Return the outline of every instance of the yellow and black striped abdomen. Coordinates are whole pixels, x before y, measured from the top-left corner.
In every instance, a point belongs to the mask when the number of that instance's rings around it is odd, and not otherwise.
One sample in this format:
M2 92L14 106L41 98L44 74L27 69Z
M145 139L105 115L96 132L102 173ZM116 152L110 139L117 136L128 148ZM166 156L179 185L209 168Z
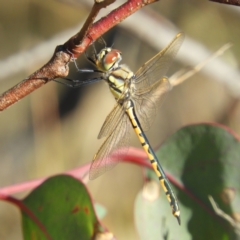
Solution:
M161 166L158 159L150 145L148 140L142 129L140 122L139 122L134 109L134 105L132 101L133 100L126 100L125 104L124 102L124 106L126 113L127 113L135 132L140 140L141 144L145 151L151 163L154 170L158 177L161 184L166 195L170 205L172 208L172 212L173 214L177 219L180 225L180 211L177 199L164 172L164 171Z

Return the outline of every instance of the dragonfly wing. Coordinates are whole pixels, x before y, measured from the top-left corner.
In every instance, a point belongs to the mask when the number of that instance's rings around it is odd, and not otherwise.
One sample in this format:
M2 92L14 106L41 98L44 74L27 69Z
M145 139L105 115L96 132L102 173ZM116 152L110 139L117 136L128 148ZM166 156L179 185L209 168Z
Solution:
M148 88L150 86L154 84L162 78L167 72L182 43L184 38L184 34L182 33L178 33L175 37L169 44L169 45L148 61L136 72L135 87L137 90L140 89Z
M115 129L107 138L102 145L94 157L90 169L89 177L90 179L94 179L101 175L105 172L113 168L120 160L122 155L127 153L128 149L130 133L130 122L126 114L124 114Z
M103 137L109 136L114 130L118 125L122 118L125 113L124 109L123 108L120 104L117 103L114 107L113 109L106 118L103 125L102 126L98 136L98 139L100 139Z
M154 119L155 119L156 112L160 107L171 87L170 83L167 78L163 78L151 86L141 91L136 91L132 97L135 105L135 109L137 116L144 131L148 131L152 124Z
M167 78L163 77L165 75L169 68L183 41L184 37L184 33L178 33L175 37L170 43L170 44L142 66L135 74L135 79L133 79L134 91L133 97L135 102L136 113L143 128L145 132L149 129L154 119L156 112L156 106L159 108L165 97L167 92L172 88Z

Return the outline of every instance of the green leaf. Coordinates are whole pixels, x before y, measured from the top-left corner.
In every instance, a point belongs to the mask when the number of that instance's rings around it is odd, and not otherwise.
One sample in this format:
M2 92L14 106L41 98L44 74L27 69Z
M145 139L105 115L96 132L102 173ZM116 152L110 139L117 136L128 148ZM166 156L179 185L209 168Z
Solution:
M239 239L238 229L231 224L224 216L224 214L233 219L239 219L240 205L240 196L239 192L240 184L240 144L238 138L228 129L219 125L209 124L202 124L188 126L181 129L171 136L161 147L156 153L163 167L179 184L177 188L172 185L175 192L177 194L180 205L182 226L178 227L176 219L172 216L170 207L164 193L160 187L161 193L157 199L151 202L142 198L141 192L136 201L135 216L140 233L141 239L150 239L146 232L144 224L149 223L154 232L157 237L152 239L191 239L197 240L208 239L214 240ZM213 210L208 198L211 195L222 212L221 216L217 215ZM141 216L140 223L145 223L139 225L139 216ZM178 187L182 186L182 189Z
M95 202L94 204L94 208L97 215L98 219L102 219L106 216L107 212L107 210L104 206L100 204Z
M134 211L135 219L135 223L137 227L140 239L143 240L150 240L181 239L188 240L192 239L190 234L186 230L186 226L185 221L179 226L177 221L171 213L171 209L167 200L165 194L161 188L160 184L154 180L151 180L146 183L143 189L137 196L135 202L135 207ZM191 213L188 209L181 205L181 212L183 212L186 219L190 219Z
M29 215L22 211L22 216L23 234L25 240L40 240L46 239L71 240L81 239L86 240L91 239L95 234L103 229L100 225L95 214L91 199L83 183L76 179L66 175L60 175L48 179L44 183L34 190L23 200L23 204L32 212L41 224L37 224Z

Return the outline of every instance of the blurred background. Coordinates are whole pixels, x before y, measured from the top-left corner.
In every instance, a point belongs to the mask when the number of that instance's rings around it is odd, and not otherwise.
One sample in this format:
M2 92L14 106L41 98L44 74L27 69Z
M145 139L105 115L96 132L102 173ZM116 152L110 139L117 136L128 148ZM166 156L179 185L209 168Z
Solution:
M177 71L185 67L193 67L204 60L229 41L234 45L218 58L207 63L205 68L182 84L176 87L169 93L158 114L151 129L147 134L153 146L158 146L169 136L183 126L194 123L207 122L216 122L224 124L240 135L240 80L239 75L240 51L239 36L240 8L204 1L190 0L181 0L181 4L176 0L163 0L141 9L103 36L108 45L121 50L123 55L123 61L134 71L169 43L179 31L185 32L186 38L178 55L168 74L170 76ZM115 102L104 81L77 89L71 89L54 82L50 82L0 114L0 187L2 187L37 178L51 176L79 166L90 161L102 143L97 137L100 128ZM6 1L0 0L0 87L2 93L21 81L39 68L50 59L56 46L64 43L80 29L90 10L92 0L72 0L50 1L32 0ZM103 222L119 239L139 239L133 223L133 214L134 198L143 185L141 169L137 166L124 163L88 184L93 198L107 208L108 212ZM8 203L0 202L0 239L21 240L21 218L18 209ZM78 73L72 63L69 78L85 80L92 76ZM78 60L78 67L83 68L92 68L82 55ZM101 12L102 17L113 8L123 2L118 0L117 3ZM141 147L134 134L132 134L131 146ZM21 198L27 195L22 193L15 196Z

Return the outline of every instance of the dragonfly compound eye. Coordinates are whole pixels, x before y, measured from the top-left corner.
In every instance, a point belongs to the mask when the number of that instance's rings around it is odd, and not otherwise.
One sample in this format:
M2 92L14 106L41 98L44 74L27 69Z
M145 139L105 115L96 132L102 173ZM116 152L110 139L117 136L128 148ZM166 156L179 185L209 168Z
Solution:
M108 52L105 56L103 61L103 65L106 70L108 70L116 64L114 63L117 63L122 60L121 56L121 52L119 50L113 49L112 50Z

